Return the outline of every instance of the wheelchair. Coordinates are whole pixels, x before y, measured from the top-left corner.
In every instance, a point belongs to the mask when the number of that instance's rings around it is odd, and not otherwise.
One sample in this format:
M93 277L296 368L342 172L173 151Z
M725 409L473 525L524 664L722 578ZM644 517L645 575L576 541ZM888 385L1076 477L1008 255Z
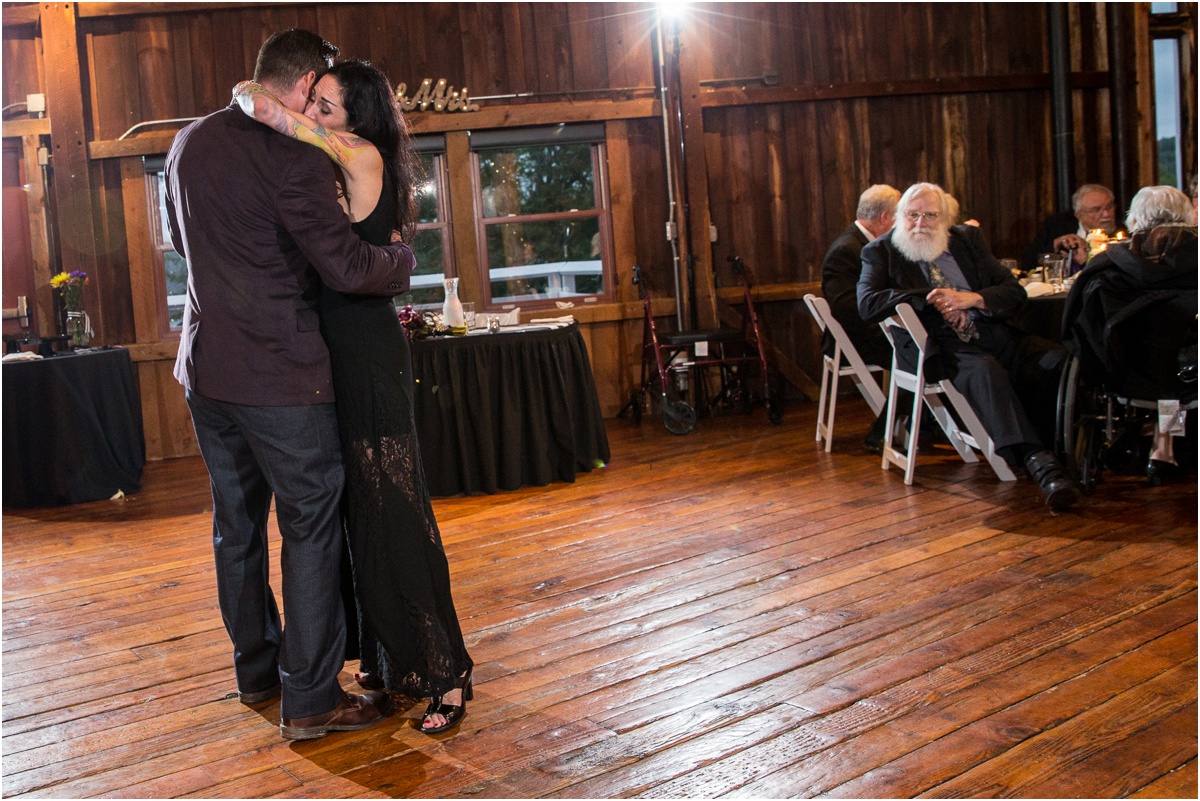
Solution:
M699 411L710 412L740 407L747 414L759 399L766 405L769 420L777 425L782 417L778 403L771 399L767 360L744 263L738 256L728 258L742 285L745 309L740 329L729 328L668 332L662 331L654 319L648 283L640 265L632 266L632 282L638 289L644 312L643 339L641 359L641 382L622 411L630 410L634 421L639 423L654 401L658 404L664 426L671 434L684 435L694 430Z
M1146 462L1142 450L1147 424L1158 425L1161 410L1196 410L1197 279L1195 270L1128 271L1113 263L1093 264L1079 274L1067 300L1063 322L1064 342L1069 352L1059 383L1055 442L1060 461L1085 492L1091 494L1105 470L1118 472Z

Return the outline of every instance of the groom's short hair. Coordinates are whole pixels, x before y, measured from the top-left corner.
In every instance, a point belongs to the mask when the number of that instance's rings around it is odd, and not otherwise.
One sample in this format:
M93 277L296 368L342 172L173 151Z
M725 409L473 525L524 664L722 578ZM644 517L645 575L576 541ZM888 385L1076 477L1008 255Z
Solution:
M295 28L272 34L261 47L258 55L253 78L259 84L270 84L283 88L294 86L299 79L311 71L320 76L331 66L340 49L313 32Z

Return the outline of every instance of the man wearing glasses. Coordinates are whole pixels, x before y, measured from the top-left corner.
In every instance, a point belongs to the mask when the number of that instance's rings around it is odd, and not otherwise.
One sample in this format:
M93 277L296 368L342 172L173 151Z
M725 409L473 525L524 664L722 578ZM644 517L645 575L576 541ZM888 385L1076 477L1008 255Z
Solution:
M894 229L862 249L862 271L857 288L859 311L865 321L877 323L892 315L899 304L909 303L919 315L930 337L924 368L928 382L948 378L966 398L992 438L998 454L1018 470L1023 466L1038 483L1047 506L1057 511L1075 504L1081 495L1043 443L1052 442L1059 371L1067 353L1060 345L1023 333L1006 323L1025 300L1026 294L1012 274L995 259L977 227L951 225L946 193L934 183L917 183L907 189L898 202ZM903 332L896 332L896 354L900 365L915 370L915 347Z
M1087 247L1086 238L1089 231L1100 228L1109 237L1116 231L1116 212L1114 196L1110 188L1097 184L1086 184L1078 188L1072 197L1073 211L1052 215L1044 221L1036 237L1022 255L1021 268L1027 271L1037 266L1037 258L1040 253L1069 252L1078 270L1087 260Z

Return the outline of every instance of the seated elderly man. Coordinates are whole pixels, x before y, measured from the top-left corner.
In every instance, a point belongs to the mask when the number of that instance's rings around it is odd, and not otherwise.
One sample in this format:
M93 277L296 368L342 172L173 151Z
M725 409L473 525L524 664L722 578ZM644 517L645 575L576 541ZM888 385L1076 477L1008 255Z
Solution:
M1043 339L1022 333L1005 322L1022 304L1026 295L1011 273L997 262L976 227L950 225L945 192L935 184L918 182L905 191L897 206L897 222L893 230L866 246L862 253L863 264L857 292L860 314L866 321L879 322L891 315L899 304L908 303L919 314L931 338L924 370L929 381L949 378L970 403L994 442L998 454L1019 470L1022 464L1040 487L1046 504L1057 512L1079 501L1079 491L1044 444L1052 437L1058 378L1066 350ZM904 343L897 339L897 360L911 360L915 347ZM1030 418L1031 411L1042 425L1045 436Z
M890 185L876 184L865 190L859 197L855 221L840 234L825 254L822 275L822 294L829 304L833 316L842 326L864 362L886 367L891 364L892 349L878 325L866 323L858 313L857 286L862 267L861 252L866 244L887 232L895 222L895 209L901 193ZM864 440L864 447L870 452L881 453L886 416L881 414L870 428ZM833 335L826 330L823 345L825 355L832 355L834 348Z
M1097 184L1086 184L1078 188L1071 198L1073 211L1052 215L1044 221L1034 240L1024 252L1021 259L1021 268L1027 271L1036 267L1038 255L1044 253L1069 252L1075 264L1075 272L1086 263L1088 251L1086 240L1087 233L1094 229L1101 229L1109 236L1116 231L1116 213L1114 196L1110 188Z

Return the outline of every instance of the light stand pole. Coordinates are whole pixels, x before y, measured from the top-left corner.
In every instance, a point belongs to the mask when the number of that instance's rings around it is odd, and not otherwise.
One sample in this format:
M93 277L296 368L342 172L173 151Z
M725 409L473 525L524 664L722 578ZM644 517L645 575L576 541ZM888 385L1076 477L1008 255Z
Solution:
M671 247L676 309L677 330L684 330L680 246L681 227L678 218L678 204L676 197L673 138L671 134L671 107L670 90L667 80L664 15L660 7L656 13L657 43L659 66L659 85L668 199L668 218L666 224L666 235ZM674 32L676 61L672 73L678 94L678 27ZM682 233L686 236L686 214ZM680 157L682 162L682 138L680 138Z

